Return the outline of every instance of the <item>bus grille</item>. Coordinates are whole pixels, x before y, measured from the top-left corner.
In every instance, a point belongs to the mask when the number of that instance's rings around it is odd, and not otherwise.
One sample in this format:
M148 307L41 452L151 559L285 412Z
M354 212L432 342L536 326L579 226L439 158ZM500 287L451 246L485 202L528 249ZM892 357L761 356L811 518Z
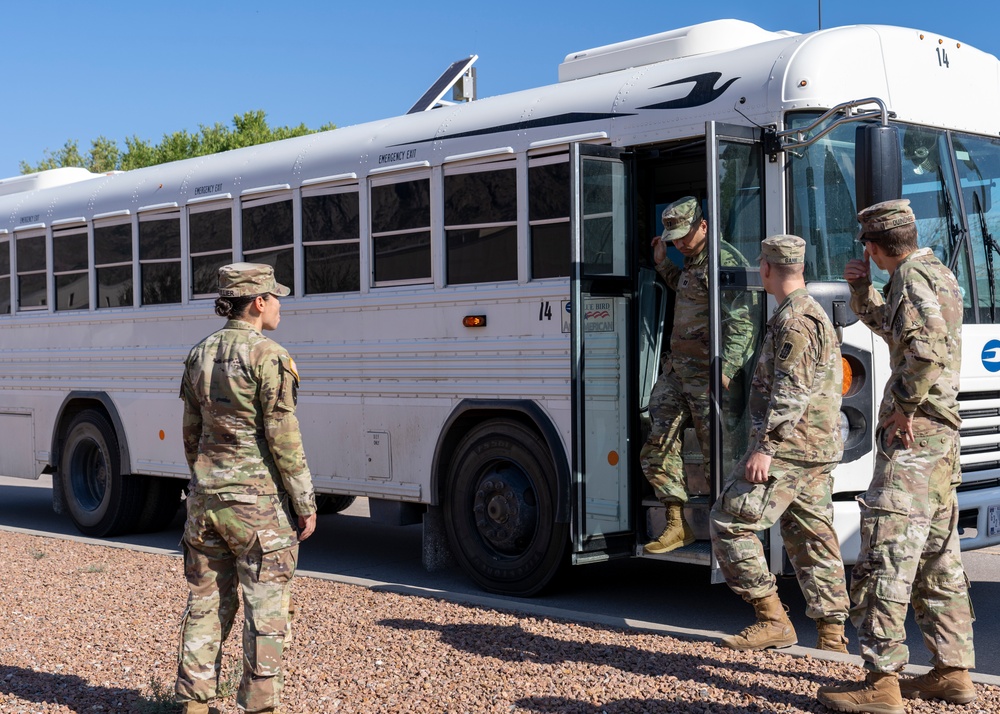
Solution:
M960 431L961 439L961 465L964 481L979 480L975 477L969 478L970 474L1000 469L1000 391L987 391L985 392L963 392L958 395L962 426ZM981 479L995 479L995 475L982 473Z

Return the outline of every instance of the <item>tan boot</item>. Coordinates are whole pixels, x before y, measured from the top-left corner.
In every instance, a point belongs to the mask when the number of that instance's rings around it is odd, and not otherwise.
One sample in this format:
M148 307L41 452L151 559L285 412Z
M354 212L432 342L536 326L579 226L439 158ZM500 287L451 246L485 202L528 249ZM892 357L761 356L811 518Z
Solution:
M204 702L187 701L184 710L184 714L209 714L210 710L208 704Z
M658 538L644 545L645 552L651 554L659 554L669 552L678 548L689 545L695 541L694 533L686 522L683 515L683 504L676 502L671 502L666 504L667 523L665 529Z
M787 647L797 643L796 633L784 606L776 593L768 596L751 601L757 616L757 622L749 626L737 635L724 637L721 642L726 646L738 650L756 650Z
M923 675L914 678L900 679L899 686L902 696L911 699L939 699L955 704L966 704L975 700L977 695L975 688L967 669L951 667L936 667Z
M820 687L817 698L821 704L836 711L872 714L906 714L900 691L899 681L896 673L887 673L869 672L865 680L842 686L828 686Z
M818 634L816 649L844 653L848 653L848 639L845 635L843 623L830 623L817 620L816 623Z

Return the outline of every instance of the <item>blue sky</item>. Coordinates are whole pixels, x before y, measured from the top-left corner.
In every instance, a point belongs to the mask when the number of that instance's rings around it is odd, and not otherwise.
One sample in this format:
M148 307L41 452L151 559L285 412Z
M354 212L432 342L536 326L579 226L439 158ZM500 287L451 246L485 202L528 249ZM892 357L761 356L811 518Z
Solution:
M244 0L238 3L121 1L10 2L0 2L0 26L3 30L5 102L0 115L0 178L18 175L20 159L34 164L72 138L85 150L99 134L120 142L132 134L156 143L165 133L223 122L248 110L263 109L272 125L350 125L404 113L451 62L478 53L478 95L491 96L556 82L558 64L571 52L715 19L734 18L752 22L768 30L813 31L821 18L817 0L802 2L579 0L573 2L510 0L494 3L396 0L263 2ZM1000 54L1000 10L994 0L944 3L927 0L822 0L823 27L861 23L898 24L941 34L996 55Z

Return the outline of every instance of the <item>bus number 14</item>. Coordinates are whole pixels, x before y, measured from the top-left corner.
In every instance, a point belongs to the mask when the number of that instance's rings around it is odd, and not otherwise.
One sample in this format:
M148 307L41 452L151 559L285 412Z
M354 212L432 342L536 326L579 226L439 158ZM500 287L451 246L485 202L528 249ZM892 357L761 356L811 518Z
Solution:
M551 303L548 301L542 301L540 304L538 318L539 321L548 320L552 320L552 312Z
M940 47L936 48L938 58L939 66L949 68L950 66L946 50Z

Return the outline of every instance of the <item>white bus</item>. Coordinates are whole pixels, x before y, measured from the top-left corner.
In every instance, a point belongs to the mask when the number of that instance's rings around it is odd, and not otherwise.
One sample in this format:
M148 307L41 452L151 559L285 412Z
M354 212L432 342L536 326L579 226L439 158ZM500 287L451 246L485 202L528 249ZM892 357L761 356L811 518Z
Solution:
M1000 63L992 56L931 32L880 26L850 26L805 34L770 32L741 21L721 20L568 55L554 85L150 168L101 176L69 168L0 182L0 474L31 478L52 473L54 508L69 515L83 533L100 536L165 526L175 515L188 472L181 444L180 374L189 347L222 324L213 311L216 268L237 260L272 263L280 281L292 287L276 338L292 352L302 373L299 414L316 487L334 510L358 495L369 498L372 517L424 524L425 558L432 561L445 543L466 572L486 590L528 596L544 587L562 565L631 556L711 563L706 512L747 436L741 400L715 400L712 459L704 465L692 439L686 466L692 499L686 512L701 540L665 556L642 556L641 546L664 518L636 462L644 438L647 402L671 324L673 295L654 277L649 247L663 205L685 194L701 198L709 219L712 262L711 393L720 396L721 302L741 299L759 329L771 311L756 268L720 268L714 259L723 238L755 265L763 236L795 232L808 240L807 280L842 331L845 369L851 376L841 418L847 449L835 480L837 525L848 561L858 550L856 495L865 490L872 473L872 423L887 370L886 347L850 313L842 266L857 254L855 206L900 194L913 200L921 239L956 271L965 293L961 514L964 548L1000 543L1000 339L993 255L1000 217L993 195L1000 172ZM780 539L771 534L769 552L774 572L784 569Z

